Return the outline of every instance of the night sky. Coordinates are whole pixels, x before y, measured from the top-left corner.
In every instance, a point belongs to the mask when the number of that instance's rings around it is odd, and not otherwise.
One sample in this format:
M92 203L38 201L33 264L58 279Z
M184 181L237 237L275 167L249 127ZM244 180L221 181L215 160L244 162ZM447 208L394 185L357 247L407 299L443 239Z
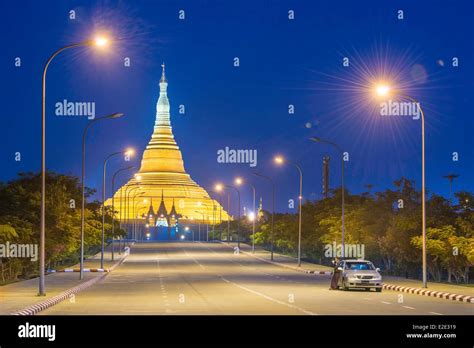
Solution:
M468 1L253 1L139 1L117 2L80 1L2 1L0 5L1 47L0 61L2 112L1 181L11 180L21 171L40 171L41 77L44 62L58 47L90 38L97 30L117 39L108 49L80 48L66 51L55 59L49 69L47 83L47 169L80 176L82 131L88 121L86 117L55 117L55 103L62 100L96 102L96 117L118 112L126 113L123 119L98 122L89 132L86 185L100 190L102 161L106 155L131 146L141 155L153 131L162 61L166 65L173 131L182 152L186 169L195 181L208 190L218 181L229 182L238 175L251 179L268 209L270 196L267 183L251 176L249 164L217 164L217 150L227 147L234 149L258 149L258 172L275 177L277 183L278 211L286 210L288 199L296 199L298 192L298 171L291 166L276 167L272 161L273 154L282 154L302 166L304 177L303 197L312 199L321 198L322 155L331 155L331 187L340 186L340 165L333 148L307 140L312 135L335 141L351 155L346 167L346 182L350 192L364 192L368 183L375 185L374 190L384 190L402 176L414 179L418 187L421 179L421 122L401 117L382 118L374 112L378 104L367 95L367 83L381 75L420 101L426 115L427 189L448 197L450 185L442 176L453 172L461 175L454 183L455 190L474 191L473 113L474 45L473 36L474 2ZM244 187L242 204L250 208L251 189ZM110 172L126 165L116 157L110 164ZM288 10L295 10L295 20L288 20ZM452 67L452 57L459 57L459 67ZM69 10L76 10L76 20L69 19ZM397 10L404 10L404 20L397 19ZM124 67L124 57L131 58L131 67ZM295 105L295 114L288 114L288 104ZM179 104L185 105L185 115L178 114ZM459 161L453 163L452 152L459 152ZM185 10L185 21L178 18L179 10ZM16 151L21 152L21 162L14 161ZM21 67L15 67L15 57L21 57ZM349 57L349 67L343 67L343 57ZM240 58L240 67L234 67L234 57ZM129 178L122 175L120 185Z

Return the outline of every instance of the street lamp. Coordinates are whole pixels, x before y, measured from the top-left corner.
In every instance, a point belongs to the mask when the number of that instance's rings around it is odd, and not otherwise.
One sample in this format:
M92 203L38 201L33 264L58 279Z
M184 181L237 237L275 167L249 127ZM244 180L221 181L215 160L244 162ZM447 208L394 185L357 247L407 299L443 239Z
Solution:
M82 187L81 217L81 234L80 267L80 280L84 279L83 278L84 250L84 230L85 218L84 214L85 206L85 172L86 142L86 138L88 130L91 126L97 122L102 120L115 119L122 117L125 114L121 113L114 113L107 116L97 118L88 123L85 128L83 132L82 143L82 173L81 177Z
M104 266L104 259L105 237L105 212L106 180L106 168L108 160L112 157L120 154L133 155L133 150L124 150L126 151L121 151L113 153L106 157L103 164L103 171L102 194L102 233L101 256L101 267L103 270ZM112 237L113 239L113 234Z
M240 191L235 186L223 184L217 184L216 186L216 190L219 191L223 189L223 187L231 188L232 189L236 191L238 195L238 212L237 229L237 233L238 247L240 250L240 214L241 206ZM229 197L229 203L230 201L230 195ZM229 235L228 238L229 240Z
M198 222L198 229L199 241L201 241L201 222ZM196 211L194 212L202 215L202 223L204 223L204 213L203 213L199 211Z
M130 208L130 197L132 192L138 189L143 189L143 187L141 186L135 186L137 187L132 187L130 190L126 189L126 197L125 201L126 215L127 237L129 234L131 239L133 236L131 232L130 214L132 214L132 218L133 216L133 209L131 209ZM132 200L132 208L133 208L133 198Z
M318 137L312 137L309 139L315 142L324 143L334 147L341 155L341 170L342 172L341 176L342 204L342 231L341 242L342 248L341 255L343 259L345 256L345 197L344 174L344 169L345 165L344 156L344 152L340 146L330 141L322 139ZM386 88L381 86L381 93L387 93Z
M115 207L115 179L116 177L120 172L132 169L135 166L130 166L118 170L113 174L112 179L112 241L111 250L112 248L111 260L114 261L114 229ZM120 224L120 229L121 227L122 217L121 219L122 213L123 187L121 187L120 192L120 218L119 216ZM119 254L121 253L121 249L120 240L119 238Z
M205 208L207 221L206 226L206 240L208 243L209 239L209 222L208 224L209 219L209 215L207 214L209 207L210 206L206 204L201 202L202 201L198 201L197 205L200 206L204 206ZM214 226L213 228L213 233L214 231ZM213 212L214 214L214 211Z
M300 183L299 195L298 200L299 198L299 221L298 242L298 267L302 266L301 265L301 235L302 213L302 194L303 176L302 171L299 165L293 162L287 162L295 166L298 170L300 176L299 185ZM280 165L284 164L285 160L284 158L280 156L276 156L274 159L275 162Z
M252 188L253 192L253 213L254 217L251 219L252 223L252 253L256 252L255 251L255 219L256 199L256 190L254 185L249 183L246 183ZM235 180L235 184L238 186L242 185L244 182L244 181L241 177L237 177Z
M378 97L386 97L392 94L397 95L403 98L407 99L416 104L417 107L420 112L421 116L421 127L422 149L422 279L423 277L422 284L423 288L427 288L427 261L426 238L426 199L425 176L425 119L423 110L419 102L411 96L401 93L397 90L393 89L388 85L384 84L380 84L375 87L375 92Z
M219 232L220 236L219 238L222 242L222 204L219 198L217 201L219 205L219 221L220 225ZM211 193L218 195L220 199L221 197L221 192L212 190L206 190L210 193ZM214 230L214 226L213 228L213 232L214 236L212 237L216 238ZM213 200L213 208L215 211L215 204ZM214 225L216 222L216 217L214 220Z
M227 242L229 242L230 228L230 192L227 192ZM216 184L215 186L215 190L218 192L222 192L223 188L222 184ZM222 234L221 236L221 241L222 239Z
M135 203L135 199L138 197L139 199L143 194L147 193L145 191L141 191L135 193L132 198L132 219L133 217L132 224L132 233L134 237L135 240L137 240L137 234L138 236L137 229L137 212L138 208L137 208L140 203L147 203L147 201L145 198L143 201L139 201Z
M271 244L271 259L273 262L274 244L274 221L275 201L275 185L274 181L271 177L255 172L253 172L253 174L266 180L270 182L272 186L272 204L271 225L271 234L270 238Z
M68 49L83 46L97 46L101 47L107 44L107 40L104 38L96 38L96 40L90 40L65 46L55 51L48 59L43 69L42 80L42 120L41 151L41 191L40 214L40 237L39 260L39 289L38 296L46 296L45 289L45 207L46 185L46 115L46 79L48 67L54 58L60 53Z

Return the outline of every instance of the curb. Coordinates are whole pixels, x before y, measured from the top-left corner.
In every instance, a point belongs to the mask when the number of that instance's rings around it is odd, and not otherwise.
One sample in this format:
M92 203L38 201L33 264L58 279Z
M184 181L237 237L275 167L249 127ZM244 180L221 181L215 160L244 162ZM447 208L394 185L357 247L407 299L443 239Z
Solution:
M383 285L383 289L403 292L415 294L419 295L435 297L445 299L463 302L470 303L474 303L474 296L462 295L455 294L447 292L437 291L433 291L425 289L400 286L384 283Z
M80 269L78 268L73 268L75 269L69 268L65 269L59 270L48 270L47 273L52 273L71 272L80 272ZM109 269L95 268L85 268L84 267L83 272L110 272L110 270Z
M27 307L21 310L11 313L11 315L19 315L23 316L28 315L34 315L63 301L69 298L73 295L83 290L88 288L93 285L107 276L109 272L113 270L119 265L123 262L128 255L127 253L116 263L106 272L105 272L99 276L89 280L70 289L65 291L60 294L48 299Z

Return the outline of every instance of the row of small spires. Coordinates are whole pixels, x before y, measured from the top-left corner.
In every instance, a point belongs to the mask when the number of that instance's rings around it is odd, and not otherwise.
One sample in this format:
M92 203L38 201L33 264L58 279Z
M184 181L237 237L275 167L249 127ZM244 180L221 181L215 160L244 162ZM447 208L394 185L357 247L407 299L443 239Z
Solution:
M173 197L173 202L171 210L169 214L167 212L164 202L164 193L162 189L162 194L161 201L160 205L156 214L154 212L152 200L152 198L151 197L150 207L147 216L149 217L153 217L158 216L162 218L168 218L170 217L175 218L179 218L182 216L181 215L177 213L175 206L174 198Z
M172 206L170 213L168 215L164 201L164 192L162 189L162 195L160 205L156 214L154 212L152 200L152 197L150 200L150 207L148 211L147 218L153 218L157 216L160 218L167 218L171 217L177 219L182 217L182 215L177 213L175 206L175 202L173 197L173 201ZM258 210L258 214L259 216L263 213L262 198L260 198L260 201ZM244 213L245 211L245 206L244 208Z

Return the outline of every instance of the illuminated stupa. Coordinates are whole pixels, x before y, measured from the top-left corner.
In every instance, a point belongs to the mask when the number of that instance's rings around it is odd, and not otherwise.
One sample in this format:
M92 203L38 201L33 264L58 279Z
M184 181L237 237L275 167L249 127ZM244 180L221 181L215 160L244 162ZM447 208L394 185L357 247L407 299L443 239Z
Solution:
M179 224L188 223L204 223L213 224L228 220L228 215L216 200L213 200L205 190L195 182L185 170L181 152L174 138L170 120L170 105L167 94L168 83L165 74L165 67L163 63L162 68L162 74L159 84L160 92L156 108L156 117L153 134L143 154L140 169L133 178L115 192L114 199L115 210L121 218L130 220L137 219L143 223L144 219L152 226L174 226L179 218ZM161 202L158 209L153 208L152 201ZM111 200L107 200L107 204L111 204Z

